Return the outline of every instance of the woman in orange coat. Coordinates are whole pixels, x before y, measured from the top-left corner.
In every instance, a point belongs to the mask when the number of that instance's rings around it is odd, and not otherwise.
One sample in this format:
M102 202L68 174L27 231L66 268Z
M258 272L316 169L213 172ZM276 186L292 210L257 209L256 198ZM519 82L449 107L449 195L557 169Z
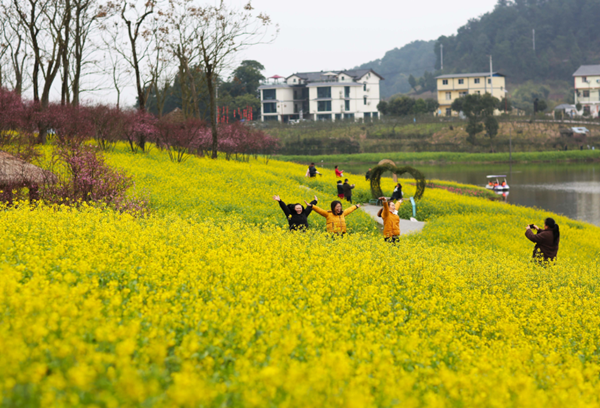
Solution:
M381 197L379 198L383 203L383 210L381 216L384 221L384 229L383 233L385 238L385 241L389 242L394 243L398 241L400 237L400 219L396 210L395 205L392 201L388 204L386 197Z
M341 202L336 200L331 203L331 211L327 211L322 209L315 205L312 206L313 210L322 216L326 218L326 223L328 233L345 234L347 231L345 217L361 206L358 204L354 205L347 209L343 210Z

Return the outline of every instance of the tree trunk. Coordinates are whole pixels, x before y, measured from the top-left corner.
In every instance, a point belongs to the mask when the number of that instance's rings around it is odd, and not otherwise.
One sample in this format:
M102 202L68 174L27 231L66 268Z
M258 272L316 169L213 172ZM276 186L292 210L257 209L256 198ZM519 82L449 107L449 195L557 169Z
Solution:
M216 117L216 107L215 88L215 84L213 78L214 73L212 71L212 67L207 65L206 70L207 87L209 93L210 119L212 135L212 151L211 158L216 159L218 155L218 131Z

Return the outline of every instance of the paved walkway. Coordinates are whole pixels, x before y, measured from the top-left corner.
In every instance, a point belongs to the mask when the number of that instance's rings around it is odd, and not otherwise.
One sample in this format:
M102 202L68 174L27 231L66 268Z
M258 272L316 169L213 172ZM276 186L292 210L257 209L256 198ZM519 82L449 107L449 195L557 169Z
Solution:
M414 232L420 232L426 223L425 222L405 220L401 219L400 222L400 227L401 235L405 235ZM361 204L360 208L368 214L380 224L383 225L383 219L377 216L378 211L383 207L369 204Z

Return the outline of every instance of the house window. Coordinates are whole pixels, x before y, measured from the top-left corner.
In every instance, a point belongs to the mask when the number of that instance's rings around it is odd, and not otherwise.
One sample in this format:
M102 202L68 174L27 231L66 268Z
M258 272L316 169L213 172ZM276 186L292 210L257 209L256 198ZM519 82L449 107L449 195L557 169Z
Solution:
M342 82L344 79L343 75L341 78ZM336 114L336 116L337 116L337 115ZM337 118L336 117L336 119L337 119Z
M589 104L588 106L583 106L583 111L584 115L590 115L591 111Z
M474 81L475 84L480 84L480 78L475 78Z
M588 90L584 90L583 93L583 97L588 98L590 95L590 91Z
M451 116L452 112L451 108L446 108L446 116Z
M275 103L264 103L263 106L263 113L276 113L277 111L277 104Z
M297 99L297 92L298 91L294 90L294 99Z
M293 82L296 83L296 79L294 77Z
M364 105L367 105L367 97L366 96L362 99L364 99Z
M354 119L354 113L350 113L348 114L344 114L344 119Z
M298 111L298 104L294 104L294 113L298 113L299 109Z
M275 100L276 98L276 90L274 89L264 89L263 92L263 100Z
M442 82L443 85L448 85L448 80L446 79L445 78Z
M446 97L446 100L451 100L452 98L451 92L447 92L445 93Z
M464 84L464 79L458 79L458 84L460 85Z
M582 77L582 82L587 82L587 77L585 76Z
M351 87L347 86L345 88L345 98L350 98L350 88Z
M277 115L274 115L270 116L266 116L262 119L265 121L276 121L278 120L278 116Z
M372 116L374 119L378 119L378 112L374 112L373 114L372 112Z
M366 93L367 89L367 83L365 82L363 86L363 89Z
M330 114L318 114L317 116L317 120L322 121L331 121L332 117L332 115Z
M318 87L317 90L317 98L331 98L331 87Z
M468 92L466 91L462 91L460 92L459 93L459 97L461 97L466 96Z
M366 112L365 111L364 116L365 121L366 119L370 119L371 118L371 114L370 112Z
M337 121L342 119L342 114L335 114L335 120Z
M318 111L321 112L331 111L331 101L318 101Z
M350 100L345 100L345 111L349 111L350 109Z
M488 84L491 84L492 80L491 82L491 78L488 78Z

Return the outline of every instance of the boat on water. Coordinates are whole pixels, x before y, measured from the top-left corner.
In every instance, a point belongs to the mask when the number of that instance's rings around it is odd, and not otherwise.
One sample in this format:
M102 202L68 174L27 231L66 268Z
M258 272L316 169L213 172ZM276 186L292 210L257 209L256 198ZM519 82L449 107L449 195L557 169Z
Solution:
M489 175L487 176L488 182L485 188L499 192L509 190L510 187L507 183L506 179L506 175Z

